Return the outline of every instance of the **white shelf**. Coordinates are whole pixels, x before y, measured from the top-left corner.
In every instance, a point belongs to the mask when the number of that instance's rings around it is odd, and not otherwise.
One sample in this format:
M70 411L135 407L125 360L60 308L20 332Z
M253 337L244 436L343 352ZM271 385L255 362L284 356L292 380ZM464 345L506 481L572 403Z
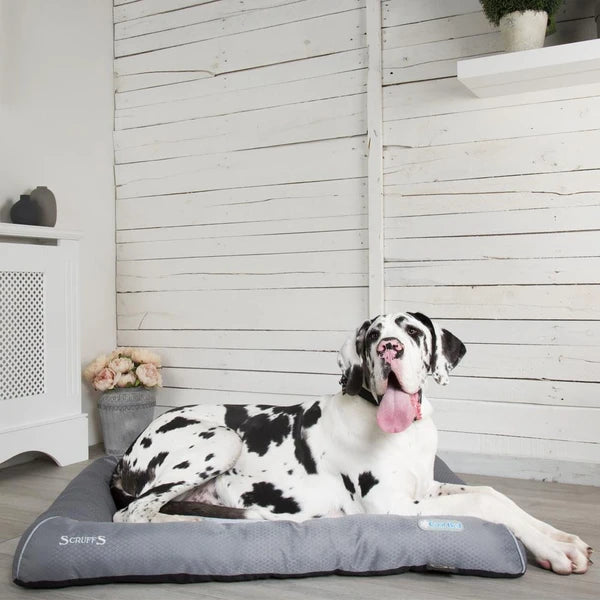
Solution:
M539 49L508 53L473 59L458 61L457 68L458 80L462 83L478 97L490 97L586 84L600 83L600 39L560 45Z
M18 238L41 239L68 240L77 240L81 238L81 232L60 230L53 227L23 225L8 223L0 223L0 236Z

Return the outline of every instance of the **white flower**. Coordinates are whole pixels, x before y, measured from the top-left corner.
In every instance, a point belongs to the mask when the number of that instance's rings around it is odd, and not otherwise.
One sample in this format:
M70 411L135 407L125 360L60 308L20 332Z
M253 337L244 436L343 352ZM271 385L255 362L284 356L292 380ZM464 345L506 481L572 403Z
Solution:
M107 359L106 355L100 355L85 368L83 374L85 380L91 383L102 369L107 366L108 359Z
M133 350L133 348L127 347L118 347L110 353L108 357L109 361L115 358L124 357L130 357Z
M114 358L108 362L108 367L118 373L126 373L134 369L134 363L130 358L126 357L122 357L118 358Z
M121 374L117 383L117 387L123 388L126 387L134 387L136 380L136 374L132 371Z
M138 366L135 372L142 385L146 387L151 387L162 386L162 379L160 374L155 364L149 363L145 363Z
M161 367L161 360L159 355L147 349L143 348L135 348L131 350L131 359L136 363L140 364L147 363L155 365L157 367Z

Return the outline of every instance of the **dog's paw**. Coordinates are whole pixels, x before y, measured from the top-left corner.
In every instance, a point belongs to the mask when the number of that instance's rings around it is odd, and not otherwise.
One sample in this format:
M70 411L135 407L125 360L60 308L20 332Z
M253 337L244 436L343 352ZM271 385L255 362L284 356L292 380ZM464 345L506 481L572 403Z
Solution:
M551 570L558 574L568 575L569 574L582 574L587 571L590 563L588 552L588 546L582 542L579 545L571 541L560 541L552 540L541 555L536 556L536 560L539 566L545 569ZM575 538L578 536L571 536Z
M575 545L578 550L590 558L593 550L589 545L582 540L579 536L562 531L546 524L547 529L544 533L554 540L559 542L563 542Z

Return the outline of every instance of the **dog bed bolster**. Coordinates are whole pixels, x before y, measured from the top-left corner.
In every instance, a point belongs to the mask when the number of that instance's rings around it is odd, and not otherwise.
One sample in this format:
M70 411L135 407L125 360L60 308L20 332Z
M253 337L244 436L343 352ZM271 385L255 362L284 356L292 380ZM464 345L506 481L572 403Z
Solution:
M104 456L92 463L73 480L50 507L23 534L14 557L13 580L23 587L42 588L113 582L196 582L309 576L330 574L367 575L400 573L408 570L445 572L500 577L516 577L525 573L526 563L523 547L505 526L467 517L405 517L393 515L362 515L315 519L297 523L290 521L230 521L207 519L201 522L183 522L152 524L112 523L115 508L108 484L117 459ZM453 483L463 483L441 460L436 459L436 480Z

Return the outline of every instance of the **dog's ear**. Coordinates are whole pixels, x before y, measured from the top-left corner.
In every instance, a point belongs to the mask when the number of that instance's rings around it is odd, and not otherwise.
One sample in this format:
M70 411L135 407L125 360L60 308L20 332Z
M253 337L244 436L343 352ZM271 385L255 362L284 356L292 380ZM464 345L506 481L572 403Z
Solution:
M449 380L449 372L454 369L466 353L466 348L462 341L449 331L440 327L425 315L421 313L408 313L422 323L429 329L431 336L430 363L430 372L436 382L442 385L446 385Z
M367 320L359 327L353 335L349 336L338 353L338 364L342 372L342 377L340 381L344 395L357 395L362 387L364 380L364 346L366 333L372 321Z

